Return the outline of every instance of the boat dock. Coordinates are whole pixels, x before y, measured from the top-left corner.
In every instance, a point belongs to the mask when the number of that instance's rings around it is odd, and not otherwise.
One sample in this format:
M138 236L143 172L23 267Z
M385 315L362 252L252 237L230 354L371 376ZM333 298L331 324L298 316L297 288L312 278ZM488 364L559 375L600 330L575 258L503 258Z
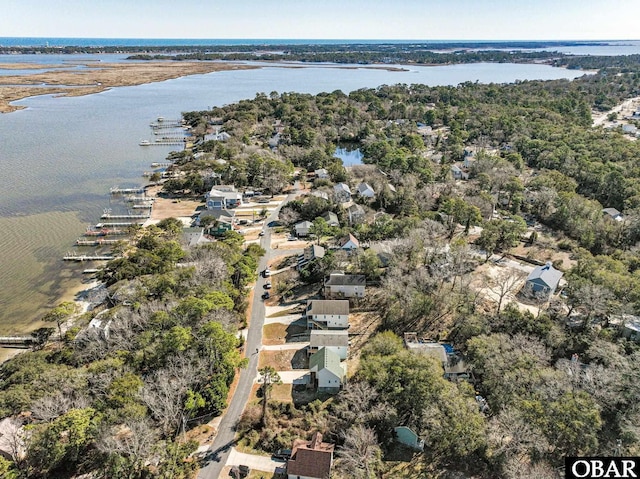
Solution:
M126 220L124 219L139 220L145 220L149 218L151 214L118 214L104 213L101 217L101 219L118 219Z
M169 162L161 163L163 162L155 162L150 164L150 166L154 168L167 168L173 165L173 163Z
M145 221L136 220L138 221L126 222L117 222L99 223L94 226L98 229L108 228L119 227L128 227L138 224L136 225L140 225Z
M110 194L140 194L145 192L145 191L144 187L130 188L120 188L116 186L117 187L114 187L110 188Z
M35 338L31 336L7 336L5 337L0 337L0 347L9 348L27 348L31 346L35 342Z
M67 255L63 256L63 260L68 261L84 262L85 261L107 261L111 260L116 259L116 256L110 255L80 255L73 253L68 253Z
M75 241L77 246L97 246L115 244L121 241L126 241L121 239L105 239L87 240L79 239Z
M152 201L147 204L136 204L132 205L132 208L135 209L152 209L153 205Z
M122 235L127 235L128 231L124 230L114 229L108 229L104 228L99 230L87 229L83 236L92 236L90 237L99 236Z

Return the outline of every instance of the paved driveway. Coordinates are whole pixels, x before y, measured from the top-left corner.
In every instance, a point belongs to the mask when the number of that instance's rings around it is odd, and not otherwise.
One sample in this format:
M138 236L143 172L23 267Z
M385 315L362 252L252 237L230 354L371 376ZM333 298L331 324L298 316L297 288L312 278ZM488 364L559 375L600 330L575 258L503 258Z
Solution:
M251 470L257 470L274 473L277 467L286 467L286 462L281 460L273 460L271 457L254 454L250 454L239 452L235 448L231 448L226 464L228 466L234 466L245 465L251 468Z

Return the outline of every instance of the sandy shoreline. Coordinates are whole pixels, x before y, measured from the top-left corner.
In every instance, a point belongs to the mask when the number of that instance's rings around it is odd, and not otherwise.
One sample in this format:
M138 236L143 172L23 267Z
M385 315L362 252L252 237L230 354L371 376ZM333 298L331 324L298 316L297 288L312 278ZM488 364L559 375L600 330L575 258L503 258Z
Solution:
M88 67L84 69L53 71L22 75L4 75L0 77L0 112L7 113L24 108L9 103L33 96L51 94L62 96L79 96L102 92L113 87L132 86L178 78L185 76L210 73L219 71L260 68L256 66L230 63L196 62L180 62L169 61L165 62L133 63L76 63ZM59 66L32 64L1 64L0 69L42 69L61 68Z

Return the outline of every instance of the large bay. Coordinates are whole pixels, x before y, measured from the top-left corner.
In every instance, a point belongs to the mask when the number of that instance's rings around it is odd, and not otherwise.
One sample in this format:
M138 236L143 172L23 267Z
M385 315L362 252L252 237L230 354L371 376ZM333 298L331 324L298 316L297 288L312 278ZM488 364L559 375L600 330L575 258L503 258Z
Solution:
M61 259L88 225L97 221L104 208L109 207L109 187L114 186L136 186L144 183L140 173L150 168L150 163L163 160L172 148L163 146L139 147L139 140L151 137L149 123L161 114L167 119L179 118L182 111L206 109L252 97L259 92L301 92L314 94L325 91L341 90L345 93L360 88L399 83L423 83L431 85L454 85L467 81L506 83L517 80L575 78L583 73L541 65L525 64L474 64L428 67L390 65L407 71L391 71L381 68L294 65L270 66L252 70L218 72L132 87L124 87L85 97L34 97L14 103L27 109L0 116L0 163L4 185L0 203L0 335L27 331L39 326L36 319L66 293L81 286L81 267L63 263ZM36 63L53 63L45 56L31 54L30 59ZM65 61L73 61L73 56L65 56Z

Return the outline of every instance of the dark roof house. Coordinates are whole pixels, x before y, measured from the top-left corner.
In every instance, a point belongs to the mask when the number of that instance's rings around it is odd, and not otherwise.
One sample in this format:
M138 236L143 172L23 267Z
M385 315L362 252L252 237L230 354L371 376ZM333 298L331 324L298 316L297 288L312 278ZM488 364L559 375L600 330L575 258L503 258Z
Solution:
M294 440L293 444L291 457L287 463L287 474L289 479L305 478L314 479L328 479L331 472L333 458L334 444L322 442L322 436L319 432L315 432L310 442L299 439Z

